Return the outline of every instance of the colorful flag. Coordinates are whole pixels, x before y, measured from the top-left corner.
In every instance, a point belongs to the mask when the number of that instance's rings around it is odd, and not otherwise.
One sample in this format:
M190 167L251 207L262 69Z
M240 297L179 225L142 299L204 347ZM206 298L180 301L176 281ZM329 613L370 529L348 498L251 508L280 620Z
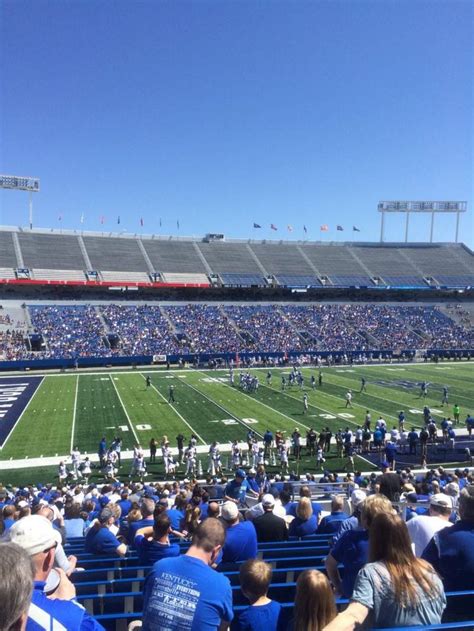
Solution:
M293 227L290 225L288 225L287 228L288 232L292 232L293 231Z
M260 229L261 227L262 226L254 222L253 225L254 228Z
M329 228L327 224L324 224L320 226L320 230L323 232L325 232L329 230Z
M354 226L353 227L353 231L356 232L360 232L360 229L358 227Z
M272 223L270 226L271 229L275 231L279 230L278 229L275 224Z
M307 228L305 224L303 227L304 232L307 233Z
M117 219L117 224L120 224L121 223L120 216L118 216Z
M84 213L82 213L80 219L80 223L83 224L84 222Z
M337 225L337 231L344 231L344 229L341 225Z

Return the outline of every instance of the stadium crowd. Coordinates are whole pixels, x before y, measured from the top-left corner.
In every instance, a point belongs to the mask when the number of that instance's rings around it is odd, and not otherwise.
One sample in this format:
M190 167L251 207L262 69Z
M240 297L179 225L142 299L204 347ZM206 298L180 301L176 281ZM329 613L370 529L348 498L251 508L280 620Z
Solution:
M135 306L110 304L94 307L89 305L75 306L28 306L34 332L42 335L47 349L32 353L25 345L22 334L10 331L0 342L4 357L9 359L44 358L67 358L199 353L214 352L267 352L350 351L434 349L474 349L474 332L467 319L462 326L434 307L357 304L283 305L227 305L221 306L198 304L175 306L139 305ZM109 335L116 336L116 344L110 344Z
M343 476L326 472L320 477L268 476L262 466L259 471L237 469L232 479L209 477L205 483L189 480L146 484L138 483L38 485L0 488L0 533L0 629L44 629L102 629L101 625L76 602L76 586L82 563L91 558L134 558L147 572L143 590L143 629L225 629L233 620L231 628L279 630L289 628L300 631L349 629L369 618L371 628L439 624L446 606L446 592L474 589L474 475L469 469L449 471L441 467L420 473L407 469L365 475L360 473ZM326 568L320 571L308 566L297 578L292 622L281 627L282 605L267 596L272 580L272 567L258 557L262 545L282 545L293 537L311 537L326 536ZM239 569L241 589L250 606L234 611L231 586L226 572ZM76 556L66 554L70 542L83 542ZM340 597L349 598L349 607L338 614L336 606Z

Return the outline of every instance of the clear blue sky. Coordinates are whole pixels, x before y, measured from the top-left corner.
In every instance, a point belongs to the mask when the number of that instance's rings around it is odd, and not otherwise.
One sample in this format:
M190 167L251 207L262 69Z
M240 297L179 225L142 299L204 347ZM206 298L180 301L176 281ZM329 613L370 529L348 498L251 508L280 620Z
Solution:
M468 0L225 1L21 0L2 0L0 42L1 62L0 173L40 176L42 189L34 198L35 226L81 228L80 217L84 213L83 229L172 234L190 235L218 232L237 238L302 238L305 223L309 238L329 240L379 240L378 200L390 199L468 200L470 209L461 221L461 239L474 248L472 209L473 162L472 113L472 3ZM0 224L27 225L27 193L0 191ZM434 240L454 239L454 217L439 218ZM411 240L428 240L428 218L413 217ZM386 240L403 239L403 216L389 217ZM328 224L330 232L320 233L320 224ZM362 232L353 235L354 223ZM254 231L253 221L263 226ZM335 232L340 223L346 231Z

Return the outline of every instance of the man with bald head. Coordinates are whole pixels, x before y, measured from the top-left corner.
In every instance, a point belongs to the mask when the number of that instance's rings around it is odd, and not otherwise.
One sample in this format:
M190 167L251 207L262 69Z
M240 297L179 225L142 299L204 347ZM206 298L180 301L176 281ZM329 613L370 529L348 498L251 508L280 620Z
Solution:
M163 559L154 564L152 571L147 578L144 587L143 631L154 631L160 629L171 631L202 631L216 629L223 631L227 629L233 617L232 602L232 593L229 579L211 568L216 561L225 541L225 528L219 520L211 517L200 523L193 536L192 543L186 554L178 557Z

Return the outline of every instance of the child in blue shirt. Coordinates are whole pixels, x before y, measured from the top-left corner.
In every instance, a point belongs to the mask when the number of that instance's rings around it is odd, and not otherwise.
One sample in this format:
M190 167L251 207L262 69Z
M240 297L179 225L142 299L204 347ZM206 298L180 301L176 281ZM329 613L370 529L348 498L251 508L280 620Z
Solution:
M242 592L246 598L250 601L251 605L246 609L241 612L233 628L243 631L278 631L279 627L279 619L281 611L281 605L267 597L268 588L271 582L272 574L271 566L263 561L256 559L250 559L243 563L240 570L240 583Z

